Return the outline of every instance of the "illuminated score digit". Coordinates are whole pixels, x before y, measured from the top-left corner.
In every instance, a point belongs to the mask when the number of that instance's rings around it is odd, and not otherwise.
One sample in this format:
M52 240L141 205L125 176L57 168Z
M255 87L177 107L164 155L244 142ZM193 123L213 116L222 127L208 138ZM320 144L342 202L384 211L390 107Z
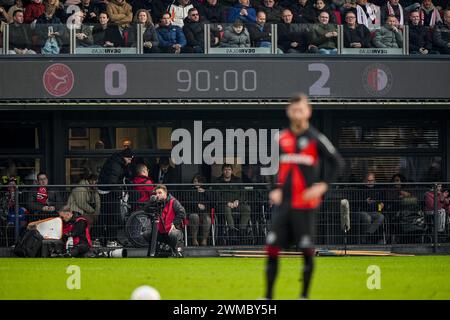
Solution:
M108 64L105 69L105 90L108 95L117 96L125 94L127 90L127 70L125 65L121 64ZM116 76L118 80L116 84L114 82Z
M188 92L192 90L199 92L205 92L213 90L216 91L236 92L240 90L247 92L256 91L257 89L257 74L255 70L226 70L222 72L216 73L209 70L198 70L194 73L193 71L186 69L181 69L177 71L177 80L178 86L177 91L184 92Z
M330 88L325 86L328 81L330 77L330 72L329 68L326 64L320 63L314 63L308 65L308 70L311 71L317 71L321 73L321 75L317 81L309 88L309 95L316 96L329 96L330 94Z

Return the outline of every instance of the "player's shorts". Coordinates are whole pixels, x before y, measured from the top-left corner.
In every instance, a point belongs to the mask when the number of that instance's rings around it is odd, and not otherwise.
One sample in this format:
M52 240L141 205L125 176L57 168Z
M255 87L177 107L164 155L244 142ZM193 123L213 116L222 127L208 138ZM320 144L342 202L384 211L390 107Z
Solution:
M274 213L272 220L272 227L267 237L266 241L267 245L276 246L283 248L288 248L295 245L302 249L314 247L313 240L315 233L315 215L317 211L316 209L307 209L303 210L297 209L293 209L288 205L280 205Z

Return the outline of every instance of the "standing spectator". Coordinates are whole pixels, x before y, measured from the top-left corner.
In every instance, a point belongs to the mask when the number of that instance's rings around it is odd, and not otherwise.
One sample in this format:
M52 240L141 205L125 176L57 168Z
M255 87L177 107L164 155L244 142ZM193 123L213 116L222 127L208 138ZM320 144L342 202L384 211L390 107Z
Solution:
M431 53L432 47L432 39L428 27L420 24L420 14L416 11L411 11L409 19L409 54L419 54L426 55Z
M337 54L337 26L329 23L329 13L326 11L322 11L319 16L319 23L315 24L311 27L310 36L310 44L308 48L310 52L324 54Z
M402 6L399 2L399 0L388 0L386 4L385 5L381 7L380 11L381 19L380 24L383 25L387 24L387 21L390 16L394 16L397 20L397 24L402 25L404 25L406 21L404 19L404 10Z
M97 188L92 185L96 185L98 180L98 176L92 173L90 176L84 177L72 191L68 199L67 204L71 212L77 212L86 218L90 226L94 225L100 213L101 209L101 204L100 197Z
M3 188L1 189L2 203L1 202L2 208L0 208L6 211L7 217L7 221L9 225L15 225L16 221L16 201L19 202L18 214L19 218L19 234L26 228L27 224L27 216L29 212L24 207L20 206L20 199L21 194L16 187L17 185L17 181L16 177L9 177L8 181L7 183L8 187L5 193Z
M401 31L397 28L398 23L397 18L393 15L388 17L384 26L377 30L374 38L373 43L376 48L402 48L403 44L403 37Z
M170 13L172 21L172 24L181 28L184 26L184 19L189 16L188 15L189 10L194 7L190 2L190 0L177 0L175 4L174 2L169 8L168 12Z
M160 157L157 165L152 172L152 180L159 184L172 184L177 182L176 173L174 168L170 165L170 161L168 157L163 156L161 157Z
M39 172L37 175L37 187L33 189L26 189L27 195L26 205L31 215L31 221L39 220L57 215L57 207L63 204L61 195L58 191L54 190L49 190L47 186L49 182L46 172Z
M278 24L278 46L282 49L284 53L305 53L307 50L307 33L304 27L303 29L301 25L292 23L293 17L291 10L285 9L282 14L283 23Z
M257 8L258 11L263 11L266 15L266 22L269 23L279 23L281 22L282 8L276 4L275 0L262 0L262 5Z
M98 191L100 195L101 205L101 213L99 217L99 224L100 224L98 232L108 246L113 247L118 246L117 239L117 233L120 222L120 214L121 210L120 205L120 199L122 194L122 190L119 186L110 186L115 185L123 184L127 171L127 167L131 162L134 156L132 150L127 148L119 152L114 153L111 157L107 159L101 170L98 181L99 186Z
M250 36L241 19L237 19L232 26L228 26L225 30L224 35L221 41L221 47L239 48L244 47L250 47L251 42L250 41Z
M155 194L158 201L163 203L161 215L157 225L158 233L158 241L168 244L172 250L173 255L176 257L183 257L183 231L182 233L183 221L186 216L186 212L184 208L176 198L169 194L165 185L158 185L155 189Z
M228 19L227 19L229 23L233 23L238 19L242 20L245 23L255 23L256 21L256 13L255 9L251 7L250 2L250 0L238 0L238 3L232 7L228 10Z
M131 6L124 0L111 0L108 4L106 10L110 19L110 23L117 24L122 32L126 31L130 25L132 21L133 15Z
M314 9L316 16L316 21L321 22L320 19L320 15L323 11L324 12L328 13L329 20L328 18L329 23L334 24L336 24L336 18L333 12L326 4L324 0L316 0L315 2Z
M225 214L225 218L229 229L233 231L245 230L249 224L251 213L250 207L245 202L241 192L242 186L232 184L237 184L242 183L241 179L233 174L233 166L230 164L222 164L222 174L216 181L216 183L221 184L219 191L222 195L222 210ZM235 221L232 214L237 212L239 212L239 226Z
M438 10L434 5L432 1L433 0L423 0L421 6L419 10L420 18L420 24L424 26L432 27L432 28L436 26L438 24L442 23L442 20L440 14Z
M258 11L256 18L256 23L248 25L249 35L250 33L251 45L253 47L271 47L272 35L271 28L271 24L266 23L266 13L263 11Z
M444 212L450 213L450 202L449 191L447 190L443 191L442 184L437 184L436 186L437 202L437 208L438 210L442 209L446 211ZM431 190L425 193L425 212L430 214L434 212L434 203L435 205L434 196L434 188L431 189Z
M309 0L298 0L291 5L289 7L294 16L293 21L294 23L298 23L311 24L316 22L316 17L315 12L313 7L310 3Z
M192 8L189 10L188 17L184 21L183 31L185 35L187 41L186 50L193 53L203 53L205 45L204 40L204 34L205 24L209 22L204 20L200 17L199 12L196 8ZM210 37L212 41L212 46L217 46L219 42L219 36L218 32L214 32L215 28L212 28L210 32Z
M61 50L64 40L64 36L65 30L64 26L59 18L55 16L56 7L52 5L45 5L45 13L36 20L36 33L38 37L38 41L41 48L41 53L46 54L59 54Z
M443 24L437 25L434 30L433 35L433 43L434 45L440 53L445 54L450 54L450 9L448 9L444 11L444 20Z
M379 20L380 8L371 3L368 2L368 0L356 0L357 5L356 6L357 23L364 25L370 30L376 29L374 28L379 25Z
M206 191L203 186L205 179L202 175L195 175L192 180L194 186L194 190L192 193L192 198L190 198L188 209L189 215L189 227L191 232L192 238L192 246L199 246L198 236L199 226L202 229L201 234L200 246L206 246L211 226L211 222L210 209L211 209L210 200Z
M356 23L356 14L352 11L347 11L345 18L346 23L344 26L344 48L370 48L371 37L369 29L364 25Z
M32 2L28 4L25 8L24 23L28 24L33 23L35 23L38 18L43 15L45 11L45 7L41 0L32 0Z
M162 17L158 29L157 27L157 32L159 40L161 50L165 53L173 53L178 54L186 52L184 48L187 43L184 33L180 27L172 24L171 17L169 13L165 13Z
M131 32L134 34L137 34L137 25L141 25L142 37L143 43L144 53L158 53L162 51L159 48L159 41L157 33L150 14L146 9L141 9L137 11L137 12L134 18L134 22L133 27Z
M84 12L85 15L84 22L90 25L97 23L98 19L98 16L100 12L100 7L92 2L92 0L81 0L80 4L77 6L79 6L81 11Z
M137 204L142 206L143 205L150 200L150 198L153 193L155 187L153 185L154 183L149 177L148 167L145 164L141 163L136 166L136 176L132 179L132 183L137 185L138 184L142 186L135 186L134 189L138 194Z
M24 14L22 10L16 10L13 14L13 23L9 27L9 54L36 54L36 52L31 49L32 45L31 36L31 31L28 24L23 24L24 18Z
M221 4L218 0L207 0L204 4L198 7L199 12L201 16L211 23L225 23L227 20L227 8Z

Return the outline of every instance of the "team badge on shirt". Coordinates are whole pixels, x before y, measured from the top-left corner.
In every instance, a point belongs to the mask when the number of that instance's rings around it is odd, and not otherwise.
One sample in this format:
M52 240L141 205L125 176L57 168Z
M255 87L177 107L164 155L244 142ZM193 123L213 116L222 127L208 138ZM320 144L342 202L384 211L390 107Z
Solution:
M305 148L309 143L309 139L306 137L302 137L298 140L297 145L300 150L301 150Z

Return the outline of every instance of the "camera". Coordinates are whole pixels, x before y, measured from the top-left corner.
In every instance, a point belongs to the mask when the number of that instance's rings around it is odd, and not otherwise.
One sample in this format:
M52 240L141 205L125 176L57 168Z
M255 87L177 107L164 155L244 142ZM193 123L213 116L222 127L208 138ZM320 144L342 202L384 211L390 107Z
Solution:
M163 200L159 200L155 195L152 195L150 199L146 204L144 207L144 211L147 213L151 214L153 217L158 216L160 215L164 207L164 202Z

